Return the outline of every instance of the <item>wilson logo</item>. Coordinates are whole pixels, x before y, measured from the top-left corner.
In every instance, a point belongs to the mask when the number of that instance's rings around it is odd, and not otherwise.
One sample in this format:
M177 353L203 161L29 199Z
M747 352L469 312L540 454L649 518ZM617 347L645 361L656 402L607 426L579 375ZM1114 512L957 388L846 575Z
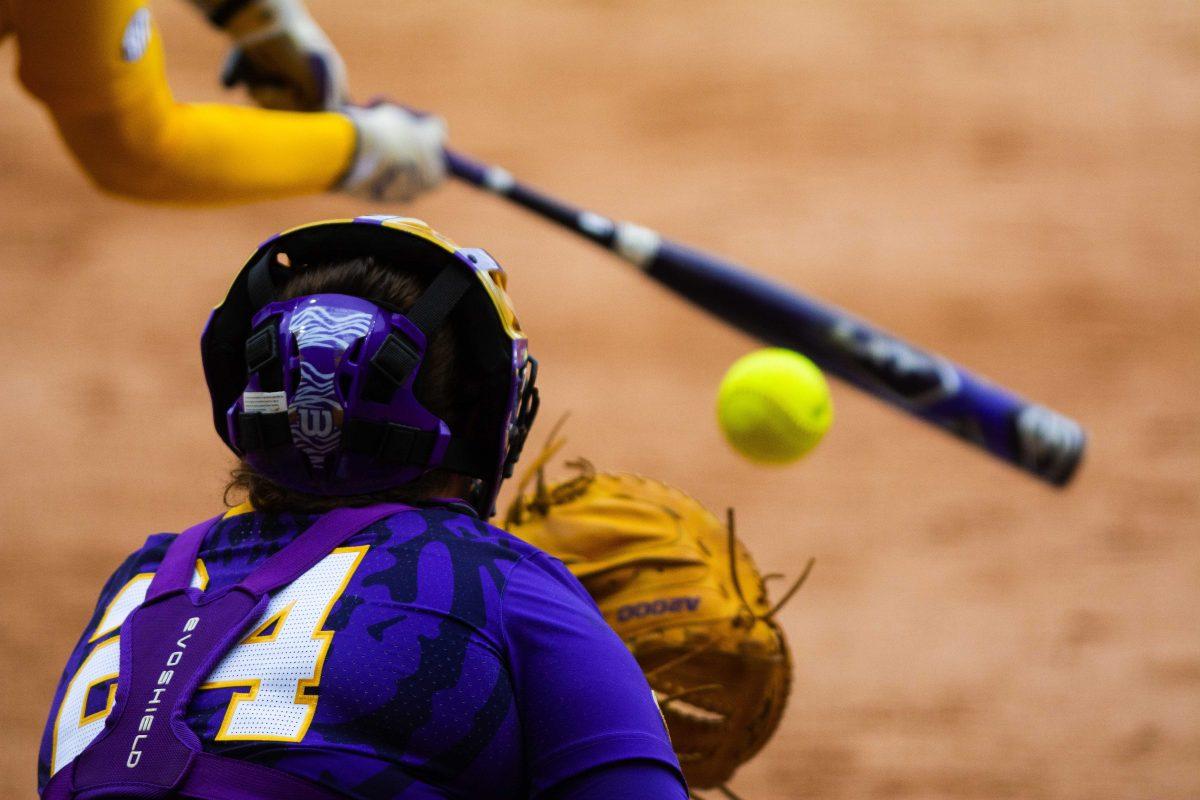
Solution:
M617 621L622 622L645 617L689 612L696 612L701 602L701 597L677 597L675 598L667 598L621 606L617 612Z
M301 408L298 411L300 429L305 436L319 438L328 437L334 430L334 421L332 412L327 409Z

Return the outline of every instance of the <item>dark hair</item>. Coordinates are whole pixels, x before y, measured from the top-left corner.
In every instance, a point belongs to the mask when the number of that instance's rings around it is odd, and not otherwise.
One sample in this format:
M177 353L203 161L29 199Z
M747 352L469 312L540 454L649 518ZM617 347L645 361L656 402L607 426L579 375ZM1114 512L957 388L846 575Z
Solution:
M236 504L230 497L245 496L256 510L268 512L319 513L338 507L366 505L383 502L415 502L454 493L455 476L443 470L433 470L417 480L386 491L350 496L323 496L297 492L275 483L242 461L233 470L225 491L226 505ZM309 268L294 275L279 291L279 300L315 294L332 293L351 295L404 311L410 308L428 284L411 273L390 267L369 256ZM459 357L459 336L453 316L430 338L420 372L414 385L415 395L425 408L446 422L453 432L465 432L472 423L471 380Z

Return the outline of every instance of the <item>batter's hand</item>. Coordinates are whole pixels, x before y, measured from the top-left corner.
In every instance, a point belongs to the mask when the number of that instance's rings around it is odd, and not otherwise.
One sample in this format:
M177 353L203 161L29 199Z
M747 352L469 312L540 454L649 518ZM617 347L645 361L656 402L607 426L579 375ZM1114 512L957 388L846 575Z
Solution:
M365 107L350 106L342 110L354 123L359 137L354 162L339 188L357 197L377 202L405 202L422 192L436 187L444 179L446 170L444 151L447 127L440 117L416 114L393 103L384 102Z
M256 103L270 109L311 111L338 109L348 98L345 66L336 49L299 0L253 0L227 21L225 27L236 41L222 72L222 83L227 87L244 84Z

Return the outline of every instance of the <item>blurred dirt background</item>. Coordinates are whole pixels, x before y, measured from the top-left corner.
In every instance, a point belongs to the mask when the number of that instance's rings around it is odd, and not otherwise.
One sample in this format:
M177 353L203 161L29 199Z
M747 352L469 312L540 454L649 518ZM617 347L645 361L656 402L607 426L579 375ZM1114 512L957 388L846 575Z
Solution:
M725 367L754 344L666 295L605 254L485 196L454 185L408 209L466 244L486 245L503 262L543 371L546 422L571 409L568 453L677 483L716 509L737 506L741 530L765 570L793 572L815 554L816 572L782 618L797 654L795 695L778 736L733 783L750 800L813 798L1194 798L1200 796L1200 237L1200 6L1193 2L716 2L339 2L316 0L314 10L342 47L361 96L384 92L446 116L456 144L575 200L759 267L763 272L839 304L1085 422L1093 437L1087 462L1073 487L1057 493L839 385L836 425L821 448L796 467L768 471L742 462L725 447L714 424L714 389ZM73 167L42 111L9 79L0 84L0 356L0 480L0 795L31 797L36 746L57 675L105 577L151 531L174 530L217 511L230 458L212 432L197 354L197 333L240 262L264 235L303 221L370 210L332 196L225 210L148 209L99 196ZM225 44L180 2L155 2L179 98L222 99L215 77ZM6 42L0 60L11 74L16 53Z

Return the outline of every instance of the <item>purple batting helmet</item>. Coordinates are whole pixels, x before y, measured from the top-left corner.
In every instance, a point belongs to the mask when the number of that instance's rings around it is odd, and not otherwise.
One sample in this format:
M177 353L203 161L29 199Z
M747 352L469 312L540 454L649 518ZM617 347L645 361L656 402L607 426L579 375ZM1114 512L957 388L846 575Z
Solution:
M458 248L417 219L381 216L319 222L290 230L264 242L239 273L223 303L213 311L201 340L202 358L218 432L229 447L259 473L294 491L323 495L350 495L381 491L410 483L436 467L479 479L481 490L472 500L481 514L490 516L501 481L510 476L537 411L536 366L505 290L505 273L483 250ZM413 391L430 338L452 313L473 321L462 326L458 356L479 380L478 423L470 440L422 406ZM340 294L315 294L280 301L277 291L290 275L317 265L370 256L424 280L428 286L407 311L384 307L362 298Z

